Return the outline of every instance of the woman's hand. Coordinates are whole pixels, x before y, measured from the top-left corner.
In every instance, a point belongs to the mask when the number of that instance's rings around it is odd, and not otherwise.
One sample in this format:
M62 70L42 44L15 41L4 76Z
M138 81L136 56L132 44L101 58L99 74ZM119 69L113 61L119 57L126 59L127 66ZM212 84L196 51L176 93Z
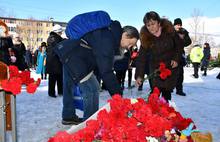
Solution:
M171 66L172 68L176 68L178 65L178 63L176 61L172 60L171 61Z
M11 56L10 59L12 63L15 63L16 61L16 57L15 56Z

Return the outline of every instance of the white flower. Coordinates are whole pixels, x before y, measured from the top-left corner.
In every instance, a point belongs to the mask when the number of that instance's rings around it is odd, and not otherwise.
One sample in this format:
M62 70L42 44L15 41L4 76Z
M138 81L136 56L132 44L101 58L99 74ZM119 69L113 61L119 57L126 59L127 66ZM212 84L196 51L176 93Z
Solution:
M136 99L130 99L131 104L134 104L138 102L138 100Z
M146 140L149 142L159 142L156 138L149 136L151 137L146 137Z

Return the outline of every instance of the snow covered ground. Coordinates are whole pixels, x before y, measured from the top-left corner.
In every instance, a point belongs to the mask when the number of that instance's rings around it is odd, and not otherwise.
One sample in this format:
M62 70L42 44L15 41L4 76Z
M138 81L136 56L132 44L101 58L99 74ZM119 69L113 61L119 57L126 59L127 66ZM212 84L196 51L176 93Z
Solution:
M209 71L208 72L208 76L206 77L201 76L197 79L192 78L191 75L193 72L193 68L185 68L184 92L188 95L184 97L176 95L174 91L172 95L172 99L176 104L179 110L183 115L183 116L192 118L197 126L197 128L203 132L209 131L213 134L214 138L214 142L220 142L220 80L216 79L217 74L220 72L220 68L215 68ZM48 80L43 80L37 91L34 95L29 95L24 91L16 98L17 104L17 122L18 142L45 142L58 131L65 130L69 129L72 126L65 126L61 124L62 97L52 98L48 96L47 92L47 88ZM137 88L129 89L131 90L125 89L124 93L124 97L134 98L147 96L146 95L149 89L148 81L144 83L144 88L142 92L137 91ZM106 91L102 91L100 95L100 107L103 106L110 97ZM10 134L7 136L9 137L8 141L10 141ZM82 113L78 111L79 114L82 115ZM36 77L36 74L32 74Z

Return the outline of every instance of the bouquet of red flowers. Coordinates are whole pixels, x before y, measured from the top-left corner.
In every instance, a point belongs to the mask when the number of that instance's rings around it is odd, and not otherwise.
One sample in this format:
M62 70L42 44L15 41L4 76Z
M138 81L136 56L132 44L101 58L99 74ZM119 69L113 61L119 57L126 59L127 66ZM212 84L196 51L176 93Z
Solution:
M172 107L162 99L159 98L159 90L155 87L153 92L148 99L148 102L141 98L134 100L128 99L124 99L119 95L114 95L110 101L109 99L110 109L109 113L106 109L100 111L97 116L97 120L90 120L86 121L86 127L72 134L65 132L58 132L57 135L50 139L49 142L70 142L72 141L77 142L108 141L116 142L121 141L126 141L131 142L135 141L142 142L140 141L146 142L149 137L152 137L158 140L167 139L164 132L169 132L173 129L176 133L180 132L188 127L193 121L189 118L185 118L178 112Z
M37 81L30 77L30 71L19 71L17 67L12 65L10 65L9 67L8 65L9 73L9 78L7 79L1 80L1 86L3 90L10 92L15 95L19 94L21 91L21 89L22 85L26 85L26 91L31 94L33 94L36 90L38 86L39 86L41 81L39 77Z

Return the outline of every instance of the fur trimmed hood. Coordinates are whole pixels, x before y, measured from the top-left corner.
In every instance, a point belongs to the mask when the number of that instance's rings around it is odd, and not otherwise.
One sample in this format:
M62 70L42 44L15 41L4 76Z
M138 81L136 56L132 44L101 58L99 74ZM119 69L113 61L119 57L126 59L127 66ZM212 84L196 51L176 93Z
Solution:
M153 40L156 37L150 33L144 25L141 29L140 34L140 39L142 47L147 48L151 47ZM174 28L172 24L169 20L165 19L161 19L161 20L160 24L162 28L162 33L160 34L173 35L175 34L175 32Z

